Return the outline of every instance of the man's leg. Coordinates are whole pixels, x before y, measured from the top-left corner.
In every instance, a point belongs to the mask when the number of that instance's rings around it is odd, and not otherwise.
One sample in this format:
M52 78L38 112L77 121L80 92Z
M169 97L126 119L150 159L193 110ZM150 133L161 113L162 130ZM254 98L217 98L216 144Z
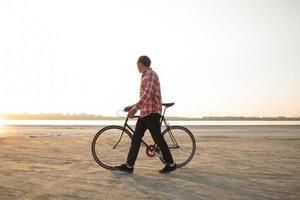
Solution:
M164 159L167 164L173 164L174 162L171 153L167 144L162 134L161 135L160 118L161 118L160 114L153 113L143 118L142 119L145 124L149 130L154 141L160 148Z
M143 138L144 134L147 129L147 128L142 119L140 118L139 118L136 124L135 132L134 132L130 148L127 159L127 165L130 165L128 166L133 167L137 158L141 143L141 139Z

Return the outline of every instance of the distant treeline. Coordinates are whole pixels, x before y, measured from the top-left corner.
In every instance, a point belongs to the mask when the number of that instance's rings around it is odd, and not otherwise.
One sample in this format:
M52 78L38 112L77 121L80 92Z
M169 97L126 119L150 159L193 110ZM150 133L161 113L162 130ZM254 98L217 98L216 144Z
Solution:
M0 114L4 119L13 120L113 120L124 119L124 117L115 117L99 115L80 113L82 114L73 114L51 113L29 114L27 113L19 114L3 113L5 114ZM172 120L193 120L214 121L241 121L245 120L258 121L291 121L289 120L295 121L299 121L300 117L286 117L282 116L276 117L244 117L224 116L220 117L216 116L206 116L199 118L177 117L167 117L167 119Z
M297 121L300 120L300 117L286 117L282 116L276 117L238 117L230 116L226 116L224 117L203 117L200 119L205 120L233 120L231 121L238 120L251 120L270 121L278 121L293 120Z
M14 120L109 120L120 119L122 118L98 115L81 113L82 114L72 114L52 113L48 113L32 114L25 113L21 114L2 114L1 116L5 118L3 119Z

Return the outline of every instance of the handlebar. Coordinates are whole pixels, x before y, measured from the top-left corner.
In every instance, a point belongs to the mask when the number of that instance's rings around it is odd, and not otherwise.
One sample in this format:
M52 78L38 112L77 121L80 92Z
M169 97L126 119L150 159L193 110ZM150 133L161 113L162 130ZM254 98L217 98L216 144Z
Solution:
M136 115L131 118L139 118L141 116ZM132 119L128 117L128 116L125 118L130 119Z

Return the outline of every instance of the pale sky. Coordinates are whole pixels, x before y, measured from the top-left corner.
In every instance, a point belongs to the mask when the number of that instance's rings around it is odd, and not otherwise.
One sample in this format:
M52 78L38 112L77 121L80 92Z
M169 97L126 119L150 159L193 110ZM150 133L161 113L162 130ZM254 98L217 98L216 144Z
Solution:
M160 78L163 102L176 102L175 107L169 108L168 115L193 117L214 116L300 116L300 1L296 0L228 0L224 1L210 0L153 1L137 0L82 1L74 0L22 0L0 0L0 112L27 113L53 112L70 113L89 113L115 116L116 112L126 106L137 102L139 98L140 75L137 70L136 61L139 56L145 54L151 58L153 70L157 72Z

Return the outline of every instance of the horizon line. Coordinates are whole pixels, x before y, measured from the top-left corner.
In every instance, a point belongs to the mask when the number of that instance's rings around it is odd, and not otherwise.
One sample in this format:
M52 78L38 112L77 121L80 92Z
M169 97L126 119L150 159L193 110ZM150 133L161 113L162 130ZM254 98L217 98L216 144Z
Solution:
M4 118L9 117L7 118L14 117L12 118L20 116L19 117L23 116L24 117L28 116L29 118L34 116L36 117L40 116L45 117L53 117L57 114L57 117L83 117L102 118L123 118L127 116L119 116L113 115L115 116L109 115L96 114L82 113L60 113L56 112L44 113L43 112L39 113L29 113L25 112L21 113L14 113L0 112L0 117ZM220 115L215 115L213 116L203 116L199 117L191 116L169 116L166 118L172 118L193 119L199 119L220 118L234 118L263 119L299 119L300 115L290 117L281 115L270 117L272 116L261 116L263 117L255 116L248 116Z

